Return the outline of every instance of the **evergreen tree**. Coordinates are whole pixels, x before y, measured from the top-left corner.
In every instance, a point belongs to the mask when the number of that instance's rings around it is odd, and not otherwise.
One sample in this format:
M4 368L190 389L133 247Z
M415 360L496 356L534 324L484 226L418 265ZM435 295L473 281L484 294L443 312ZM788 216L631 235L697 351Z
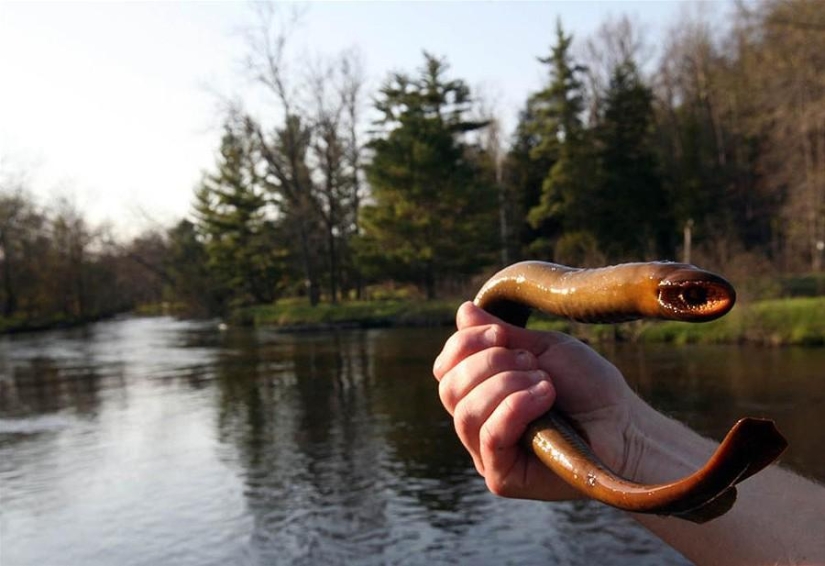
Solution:
M538 59L549 67L550 80L546 88L532 95L528 103L532 108L533 119L529 126L531 134L539 138L531 151L531 159L552 164L543 181L539 202L528 211L528 220L533 227L542 231L541 237L531 247L536 253L561 255L560 261L586 261L585 255L576 250L589 240L586 233L590 190L592 186L593 158L587 132L582 121L585 104L583 83L579 77L585 69L573 61L570 52L573 36L566 35L559 20L556 31L556 43L548 57Z
M615 66L602 105L603 111L595 131L598 172L594 195L589 213L590 223L588 229L595 235L600 248L611 261L673 254L672 227L669 204L662 187L657 160L652 144L653 94L643 83L634 62L627 60Z
M283 253L277 239L277 225L266 216L267 199L262 188L251 149L251 140L230 124L226 124L216 173L206 176L196 193L195 207L198 229L204 240L211 280L215 286L219 304L225 307L270 302L277 297L283 273Z
M510 196L513 218L512 222L519 249L519 255L529 257L534 254L543 255L540 250L541 243L549 242L548 236L558 235L560 228L559 224L548 217L535 227L527 219L528 212L539 204L541 197L544 180L554 163L553 156L535 149L541 142L541 137L535 131L535 106L530 100L521 112L512 145L505 158L503 166L503 181L505 189Z
M170 284L167 290L168 298L177 303L182 303L187 311L193 314L202 314L217 313L221 311L223 304L227 302L226 290L213 283L209 267L209 260L205 246L198 233L197 225L187 220L182 220L167 232L168 248L164 269Z
M384 115L380 122L387 130L387 134L372 141L373 159L366 171L374 203L364 209L363 218L362 258L374 268L384 268L393 278L417 283L425 289L428 297L434 298L438 281L472 273L488 263L494 250L497 231L495 187L484 181L477 162L478 155L463 139L464 134L483 128L485 123L464 119L471 104L470 91L463 81L445 79L447 67L443 61L425 53L425 66L416 78L397 73L382 87L376 107Z

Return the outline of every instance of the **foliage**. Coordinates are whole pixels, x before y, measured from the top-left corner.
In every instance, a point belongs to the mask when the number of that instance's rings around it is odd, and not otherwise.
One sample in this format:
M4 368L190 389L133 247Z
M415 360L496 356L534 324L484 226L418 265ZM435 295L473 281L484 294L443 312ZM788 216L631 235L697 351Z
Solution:
M602 102L602 111L594 128L597 175L594 183L588 223L589 231L595 236L600 250L612 261L635 257L672 257L672 222L669 203L661 182L657 156L652 145L653 111L651 89L643 84L633 60L624 60L614 68Z
M680 256L740 280L744 298L821 295L825 252L825 120L825 21L818 0L764 0L739 4L729 29L720 35L700 18L683 17L668 36L657 65L641 65L643 40L628 18L606 22L589 43L587 59L558 22L549 54L539 59L547 82L526 100L506 155L499 159L497 121L478 118L479 109L463 79L449 77L445 61L425 53L423 67L414 73L392 73L374 98L379 120L367 146L362 138L363 75L355 51L306 67L305 75L289 72L288 31L264 17L251 35L249 72L274 103L270 113L256 117L238 105L228 113L215 165L197 189L191 217L167 229L154 228L120 244L105 227L91 226L81 212L66 201L38 206L25 181L0 170L0 314L5 328L81 321L148 304L184 305L188 314L258 313L257 306L285 297L304 297L309 307L364 297L366 285L393 290L412 283L427 297L477 286L476 274L494 270L496 248L504 261L524 257L581 265ZM805 309L823 310L815 297L801 307L751 305L747 321L737 314L695 332L728 340L749 327L770 328L758 341L817 342L816 324L805 320ZM670 326L644 326L631 332L669 334ZM783 335L773 311L782 312L792 336ZM674 340L692 340L691 331L680 330Z
M268 200L264 192L260 175L250 147L253 142L247 131L227 123L225 127L216 173L206 176L196 192L197 229L204 242L209 277L218 305L235 307L274 301L280 291L284 272L283 258L287 252L279 249L281 227L267 216Z
M549 82L545 88L533 94L528 101L529 111L523 116L532 120L521 127L536 138L529 154L530 159L548 164L549 168L543 177L539 199L526 213L531 226L540 232L539 238L552 244L562 232L581 230L586 222L585 206L592 186L590 174L593 170L592 151L582 117L584 106L584 89L581 76L585 69L573 61L570 52L573 37L565 34L559 20L556 30L556 43L552 48L549 56L538 60L549 67Z
M39 206L23 184L11 181L4 177L0 182L0 310L6 328L36 328L58 323L68 323L107 316L130 307L140 291L134 283L120 276L124 270L124 259L107 245L106 231L91 229L78 211L66 201L60 201L51 211Z
M382 114L381 124L388 131L372 141L373 158L366 170L374 201L363 210L364 237L360 243L361 255L366 269L381 270L394 279L419 283L429 297L434 298L439 280L469 275L484 266L495 245L492 227L496 226L496 189L486 181L479 163L480 154L463 140L466 134L484 127L484 123L465 119L471 103L469 90L463 81L446 79L447 64L431 55L425 53L425 65L416 78L397 73L382 87L376 107Z

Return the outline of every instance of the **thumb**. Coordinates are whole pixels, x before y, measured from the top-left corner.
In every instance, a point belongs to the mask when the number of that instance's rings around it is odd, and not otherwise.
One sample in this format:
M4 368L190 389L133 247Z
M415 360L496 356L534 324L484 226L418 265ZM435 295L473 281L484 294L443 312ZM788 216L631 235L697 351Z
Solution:
M460 306L457 312L456 319L456 323L459 330L471 327L484 325L497 324L506 324L500 319L477 306L473 302L467 301Z
M505 328L504 346L512 348L524 348L538 355L547 350L549 347L568 342L578 342L568 335L556 332L537 332L505 322L469 301L460 306L457 312L456 319L457 328L461 330L472 327L495 324Z

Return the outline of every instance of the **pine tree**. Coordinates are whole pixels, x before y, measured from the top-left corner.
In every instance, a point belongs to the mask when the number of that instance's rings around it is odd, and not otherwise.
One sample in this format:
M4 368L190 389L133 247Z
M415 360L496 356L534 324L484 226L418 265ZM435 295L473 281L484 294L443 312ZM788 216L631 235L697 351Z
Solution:
M278 226L266 216L267 198L263 192L248 138L230 124L226 124L216 173L206 176L196 192L195 209L199 231L204 239L211 279L218 289L219 304L235 306L271 302L277 297L283 273L283 245L277 237Z
M414 282L425 288L428 297L434 298L438 281L471 273L488 263L494 250L497 231L495 188L483 179L472 148L463 139L464 134L483 128L485 123L464 119L471 106L470 91L463 81L444 78L448 67L442 60L425 53L425 65L416 78L397 73L382 87L376 107L384 115L380 123L386 128L386 134L372 141L373 159L366 171L374 203L365 208L363 215L364 240L361 245L362 259L376 268L385 269L396 279Z
M649 87L643 84L635 64L628 60L618 64L613 71L602 105L603 111L595 130L596 152L598 171L594 197L591 203L589 231L595 234L600 248L612 261L648 257L670 256L673 252L672 231L669 203L662 186L657 158L652 145L653 95Z
M533 249L548 254L561 254L564 261L585 261L581 253L571 253L571 248L579 248L590 239L586 233L589 192L592 185L593 161L587 132L582 120L585 104L583 84L579 77L585 69L573 61L570 52L573 36L566 35L559 20L556 31L556 43L548 57L538 60L549 67L550 80L546 88L532 95L528 103L532 108L533 119L529 126L531 134L539 139L531 151L531 159L552 164L543 181L539 202L528 211L528 220L533 227L542 231L539 241L533 244Z

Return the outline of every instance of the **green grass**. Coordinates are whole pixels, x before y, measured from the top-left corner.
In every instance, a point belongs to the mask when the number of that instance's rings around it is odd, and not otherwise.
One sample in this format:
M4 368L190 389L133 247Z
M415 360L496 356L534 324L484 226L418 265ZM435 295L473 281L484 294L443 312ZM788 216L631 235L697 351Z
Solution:
M292 328L333 325L372 326L414 325L419 326L435 326L452 324L458 304L454 301L412 301L404 300L350 301L334 305L323 303L313 307L304 300L291 299L280 301L276 304L251 307L237 311L232 318L233 322L258 326L271 325Z
M618 340L651 342L688 343L756 343L770 345L825 345L825 296L770 300L738 305L730 314L719 320L702 324L693 324L674 322L640 321L618 325L587 325L536 315L530 321L530 328L566 332L591 342ZM231 322L259 326L274 325L288 329L339 326L373 327L378 326L441 326L453 324L455 311L461 301L430 301L410 300L352 301L337 305L323 304L311 308L304 300L281 300L277 305L265 305L247 308L236 312Z
M645 323L645 327L638 337L641 341L687 343L756 343L768 345L825 345L825 297L801 297L797 298L767 300L737 306L729 315L716 321L704 324L688 324L675 322Z
M825 296L775 299L739 304L731 313L719 320L703 324L693 324L674 322L640 321L618 325L585 325L538 315L531 317L529 328L566 332L590 342L599 342L617 340L650 342L689 343L755 343L769 345L825 345ZM275 326L287 329L308 329L332 326L369 327L392 326L452 326L460 300L429 301L397 298L371 301L349 301L336 305L324 303L312 308L305 299L284 299L273 305L261 305L234 311L229 323L256 326ZM58 318L39 321L0 317L0 333L43 329L68 325L74 321Z

